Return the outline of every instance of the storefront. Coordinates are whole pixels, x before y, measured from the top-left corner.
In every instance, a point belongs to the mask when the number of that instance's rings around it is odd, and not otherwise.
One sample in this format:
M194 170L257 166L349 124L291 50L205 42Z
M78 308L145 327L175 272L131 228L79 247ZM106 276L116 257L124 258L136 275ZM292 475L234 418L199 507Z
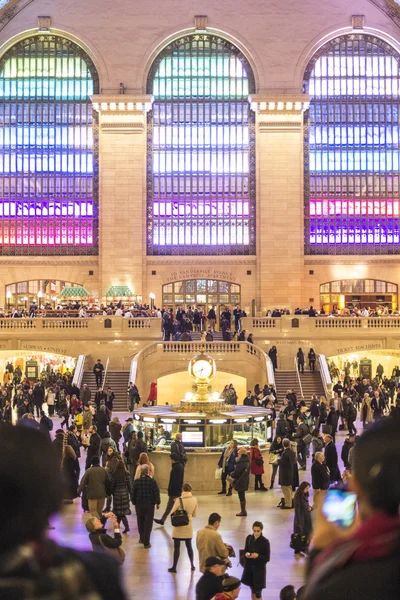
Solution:
M380 311L386 307L391 311L396 310L398 306L398 285L389 282L371 279L351 279L347 280L341 280L325 283L320 286L320 302L326 314L328 314L335 310L359 308L369 308Z

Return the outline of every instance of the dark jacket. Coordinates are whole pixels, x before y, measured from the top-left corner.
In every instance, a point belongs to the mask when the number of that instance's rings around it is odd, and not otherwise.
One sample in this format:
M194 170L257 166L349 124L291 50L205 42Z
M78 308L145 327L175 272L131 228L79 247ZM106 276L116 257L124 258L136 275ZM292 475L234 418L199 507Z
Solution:
M330 481L330 477L326 465L315 460L312 464L311 468L312 486L313 490L317 489L326 490L329 488Z
M293 473L293 462L292 458L293 452L290 448L284 450L281 456L279 464L279 485L284 486L292 486L294 474Z
M92 458L96 456L100 457L100 453L101 439L97 432L95 432L90 436L89 445L87 452L87 463L90 463Z
M248 535L245 544L245 553L257 553L259 556L255 559L245 558L245 564L242 577L241 579L242 583L258 591L264 589L266 586L266 565L270 560L270 543L262 534L259 538L255 539L253 535Z
M294 495L294 504L295 512L293 533L298 534L305 537L308 542L311 536L312 528L311 513L309 510L308 494L306 495Z
M236 463L235 469L232 474L232 478L236 480L235 483L235 490L238 492L243 492L247 491L249 486L250 470L250 462L248 454L242 454Z
M136 464L139 459L141 453L147 453L147 446L143 439L137 439L130 447L129 457L131 462L135 467L136 469Z
M106 497L109 495L110 487L110 480L107 472L103 467L97 466L91 466L85 473L80 483L78 491L82 493L86 486L86 495L89 500L96 499L101 499Z
M123 471L115 475L110 475L110 488L113 498L113 511L116 516L119 517L125 516L131 514L130 505L130 500L132 489L132 480L128 472Z
M175 440L171 445L171 454L175 453L178 454L180 462L185 466L186 463L188 459L186 453L184 446L180 441Z
M228 473L232 473L233 472L235 468L237 455L238 451L234 450L230 455L225 468L227 469ZM226 447L222 452L219 460L218 465L221 469L222 468L224 455L226 451Z
M108 534L104 528L102 529L98 529L94 531L89 534L89 538L92 544L93 550L98 550L104 546L111 549L117 548L122 545L122 538L121 533L115 533L113 537ZM100 519L104 526L107 520L106 517L102 516Z
M330 442L325 448L325 461L330 473L330 481L332 482L337 481L341 479L340 472L338 466L338 460L337 451L335 446L333 442Z
M112 421L111 421L109 425L109 432L110 430L111 438L117 443L118 443L121 437L121 433L122 425L119 423Z
M208 571L206 571L199 580L196 585L195 592L196 590L196 600L211 600L217 593L221 593L223 591L222 582L222 578Z
M108 427L110 420L108 416L104 410L100 410L96 413L95 420L95 421L97 428L98 433L101 438L104 438L106 433L108 432Z
M280 436L283 439L291 435L291 428L288 422L285 418L283 414L281 414L277 422L276 431L276 436Z
M62 464L62 473L64 481L64 491L63 498L72 500L78 497L78 488L80 469L78 460L70 457L65 457Z
M348 457L350 449L353 447L354 443L349 441L350 440L346 439L343 445L341 453L341 458L346 469L350 468L349 462L348 461Z
M172 497L180 497L182 493L182 489L184 476L184 465L180 462L176 462L172 464L169 483L168 488L168 495Z

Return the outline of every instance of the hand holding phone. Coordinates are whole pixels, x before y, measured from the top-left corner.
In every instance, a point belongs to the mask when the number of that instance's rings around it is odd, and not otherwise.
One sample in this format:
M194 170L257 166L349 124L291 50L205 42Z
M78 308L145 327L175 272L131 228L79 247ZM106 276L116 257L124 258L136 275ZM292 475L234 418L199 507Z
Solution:
M339 527L344 528L350 527L353 523L355 518L357 497L355 493L337 489L333 489L328 491L322 508L322 512L329 522L333 523Z

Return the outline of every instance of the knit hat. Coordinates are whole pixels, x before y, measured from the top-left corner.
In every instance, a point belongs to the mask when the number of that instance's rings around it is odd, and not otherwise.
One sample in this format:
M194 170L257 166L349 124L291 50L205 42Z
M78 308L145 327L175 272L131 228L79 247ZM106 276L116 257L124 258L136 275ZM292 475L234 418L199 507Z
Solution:
M224 579L222 583L224 593L225 592L229 592L234 590L240 587L241 586L241 582L238 578L234 577L228 577Z
M225 561L215 556L210 556L212 557L208 557L205 562L205 566L206 568L210 568L216 565L225 565Z

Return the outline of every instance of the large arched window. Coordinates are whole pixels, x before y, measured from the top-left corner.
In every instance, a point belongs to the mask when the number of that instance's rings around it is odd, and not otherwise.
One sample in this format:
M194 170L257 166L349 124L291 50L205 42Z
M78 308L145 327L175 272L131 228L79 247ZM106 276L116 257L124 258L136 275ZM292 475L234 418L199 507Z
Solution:
M352 34L338 37L324 45L312 59L305 72L304 91L312 96L306 122L305 155L305 254L400 254L399 213L399 110L400 88L400 56L392 47L382 40L370 35Z
M220 37L206 34L195 34L183 37L169 44L154 61L148 77L148 92L154 95L153 109L149 114L148 163L147 247L149 255L169 255L254 254L255 248L254 117L248 104L248 94L254 92L254 79L250 65L239 49Z
M10 48L0 60L0 255L24 255L97 254L97 173L96 154L93 147L93 132L91 94L99 92L98 77L91 59L74 43L60 36L44 34L24 39Z

